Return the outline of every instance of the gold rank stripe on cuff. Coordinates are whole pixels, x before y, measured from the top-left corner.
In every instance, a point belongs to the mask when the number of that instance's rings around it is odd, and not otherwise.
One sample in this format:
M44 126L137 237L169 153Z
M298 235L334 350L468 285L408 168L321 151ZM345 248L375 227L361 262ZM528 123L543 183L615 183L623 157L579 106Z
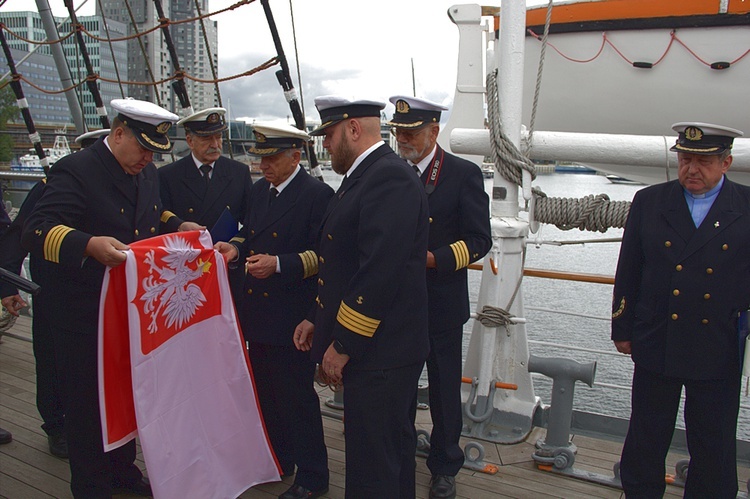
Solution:
M337 316L337 321L347 329L357 334L368 337L372 337L379 326L380 320L370 318L356 311L347 305L342 300Z
M466 244L463 240L460 240L450 245L450 247L453 252L456 263L456 269L454 270L459 270L463 268L468 266L470 262L469 252L468 248Z
M245 242L245 238L241 237L234 237L230 239L229 243L235 243L242 244Z
M303 280L318 273L318 261L316 253L312 250L308 250L298 255L302 259L303 269Z
M44 243L44 259L54 263L59 263L60 259L60 249L63 241L67 234L73 231L75 229L62 225L57 225L48 231Z
M167 223L171 218L176 216L174 213L168 210L164 210L161 215L160 219L161 223Z

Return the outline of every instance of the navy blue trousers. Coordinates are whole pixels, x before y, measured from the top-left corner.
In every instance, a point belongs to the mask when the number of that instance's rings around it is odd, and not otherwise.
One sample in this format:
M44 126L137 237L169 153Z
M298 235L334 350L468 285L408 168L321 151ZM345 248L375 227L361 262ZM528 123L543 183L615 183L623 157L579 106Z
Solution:
M328 458L324 438L319 399L313 382L315 365L310 359L309 352L302 352L291 346L268 345L250 341L249 352L257 393L266 428L277 459L283 470L298 467L294 483L313 491L327 487L329 483Z
M690 460L684 498L736 498L738 489L736 458L736 431L739 406L740 376L725 380L691 380L672 378L651 372L636 365L633 379L631 420L621 457L621 477L623 488L628 498L661 498L665 491L665 461L673 435L682 387L685 387L685 423Z
M37 384L36 385L37 392L36 401L38 411L43 421L42 429L49 435L58 435L64 432L64 411L60 387L57 376L57 364L52 326L52 322L49 317L48 304L43 291L33 299L33 314L32 324L33 346Z
M430 351L427 361L427 367L429 387L429 403L433 427L430 438L430 451L427 460L427 465L433 475L442 475L455 476L464 464L464 455L459 443L463 424L461 396L462 346L463 330L461 326L440 331L429 331Z
M89 499L112 498L112 488L132 484L142 479L142 473L134 463L136 455L135 439L110 452L104 452L103 445L99 404L97 360L97 336L93 330L85 334L58 327L55 331L55 346L58 357L58 372L65 410L65 431L68 442L69 462L71 473L71 490L75 498Z
M346 485L345 498L350 499L411 499L415 498L416 442L416 431L414 425L416 409L418 380L422 369L422 362L402 367L382 370L360 371L344 367L344 398L346 469Z

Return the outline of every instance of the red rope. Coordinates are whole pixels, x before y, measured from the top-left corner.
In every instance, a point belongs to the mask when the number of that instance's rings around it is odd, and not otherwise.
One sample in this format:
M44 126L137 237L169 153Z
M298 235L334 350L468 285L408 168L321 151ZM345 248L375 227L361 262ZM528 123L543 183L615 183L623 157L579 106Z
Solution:
M607 32L602 32L602 43L595 55L588 59L577 59L566 55L553 44L548 41L549 46L565 59L577 63L586 63L591 62L598 58L602 53L605 45L609 45L618 55L630 65L635 63L622 53L607 36ZM655 66L663 61L671 49L675 41L681 45L698 61L707 66L712 67L712 64L706 61L684 43L677 35L675 30L670 31L670 40L664 52L655 62L651 64L651 67ZM741 55L735 59L729 62L729 66L735 64L750 54L750 48ZM538 40L542 38L532 30L528 29L529 34Z

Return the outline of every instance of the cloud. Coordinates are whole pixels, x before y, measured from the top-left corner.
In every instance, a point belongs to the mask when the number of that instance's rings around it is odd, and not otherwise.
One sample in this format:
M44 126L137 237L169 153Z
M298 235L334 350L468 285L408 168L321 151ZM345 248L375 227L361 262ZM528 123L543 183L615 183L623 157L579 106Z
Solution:
M228 108L232 119L245 119L261 121L287 120L293 122L292 112L275 73L281 69L280 64L248 77L243 77L225 82L220 85L224 107ZM309 66L302 64L300 70L302 74L302 93L299 88L299 81L296 74L292 74L293 85L297 91L298 98L304 102L307 120L319 118L314 105L314 97L335 93L341 89L341 82L358 80L358 72L344 69ZM248 60L253 67L264 60L265 55L250 54L222 59L220 66L220 76L224 77L248 71Z

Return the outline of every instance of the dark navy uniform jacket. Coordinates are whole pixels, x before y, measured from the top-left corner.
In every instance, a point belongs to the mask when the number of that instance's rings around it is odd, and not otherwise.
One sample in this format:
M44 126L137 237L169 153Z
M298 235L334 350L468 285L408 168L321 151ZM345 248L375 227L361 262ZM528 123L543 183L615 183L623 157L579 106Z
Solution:
M428 249L435 255L436 268L427 269L427 277L430 330L442 330L462 326L470 316L467 277L467 266L485 255L492 245L489 217L489 199L484 189L484 180L480 169L474 163L445 152L438 146L435 153L438 159L443 159L433 190L428 196L430 217ZM421 178L424 183L430 185L431 168L427 168Z
M721 190L699 228L695 228L680 183L673 181L649 187L637 192L631 206L625 230L616 274L613 301L612 340L632 342L632 357L635 363L655 373L687 379L706 380L736 377L739 369L737 313L750 305L750 188L731 182L726 177Z
M334 339L338 339L351 357L346 369L388 369L422 362L426 359L429 348L427 333L427 299L425 273L428 230L428 207L425 193L411 167L398 157L389 146L383 144L367 156L348 177L331 200L323 220L319 251L318 303L313 340L312 360L320 362L324 353Z
M126 244L151 237L178 225L182 222L170 212L162 212L157 173L154 164L149 164L136 176L127 175L104 143L103 137L90 147L60 159L50 171L46 187L34 210L24 225L22 243L34 256L53 263L54 270L45 280L52 296L63 297L51 304L53 318L68 329L95 336L97 331L99 299L105 267L93 258L84 256L85 247L92 236L111 236Z
M192 221L211 229L225 208L228 208L238 223L243 221L247 208L247 200L252 182L249 166L234 160L222 156L215 162L208 190L205 190L205 180L196 166L191 154L179 160L158 169L161 197L164 208L174 213L183 220Z
M247 340L272 345L293 345L293 333L296 327L307 315L315 300L317 284L318 259L316 251L322 217L333 193L332 188L307 174L304 169L300 170L269 207L269 182L264 179L258 180L251 189L248 215L239 234L231 242L236 245L239 251L238 265L243 267L246 257L256 254L278 255L281 271L265 279L258 279L246 273L237 307L244 336Z
M34 185L27 195L19 210L17 215L4 234L0 238L0 267L16 274L20 274L21 266L28 253L26 249L21 246L21 236L23 225L33 210L42 193L46 182L46 178ZM43 281L44 277L50 272L49 265L39 258L31 257L29 263L29 268L32 279L44 289L46 287ZM18 294L18 289L10 283L0 282L0 298L11 296Z

